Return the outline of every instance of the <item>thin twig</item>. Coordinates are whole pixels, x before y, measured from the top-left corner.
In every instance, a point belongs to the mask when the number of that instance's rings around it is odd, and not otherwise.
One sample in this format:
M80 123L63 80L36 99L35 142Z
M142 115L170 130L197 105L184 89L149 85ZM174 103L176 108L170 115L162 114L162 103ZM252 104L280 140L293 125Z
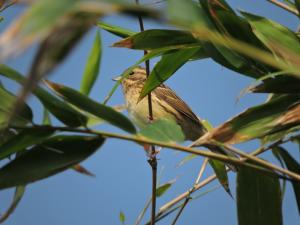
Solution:
M150 139L137 135L127 135L108 132L88 129L84 129L68 127L51 126L43 125L33 125L35 126L21 127L16 126L10 127L16 129L31 129L35 128L42 129L58 131L64 131L89 134L98 135L103 137L120 139L137 142L138 143L146 144L179 150L180 151L193 154L210 158L218 160L226 163L230 163L234 165L243 166L249 167L259 171L264 172L275 175L279 177L287 179L287 177L283 177L276 173L272 173L272 172L261 167L253 164L247 163L246 160L241 159L225 155L197 149L187 147L172 143L163 142ZM300 181L300 176L299 174L288 171L288 174L284 171L280 171L283 173L289 175L291 179L298 180ZM260 164L260 160L256 161L257 157L252 157L251 160L257 162L257 164ZM291 140L295 137L293 137L281 142L283 143L288 142L286 141Z
M190 190L188 190L165 204L161 207L156 217L160 216L161 215L170 208L178 203L190 195ZM290 137L285 140L279 140L275 142L268 146L263 146L249 154L254 156L261 154L268 150L269 150L281 144L283 144L290 141L294 139L294 137ZM196 185L193 191L194 192L207 185L216 179L217 179L217 177L214 173L214 175L212 175L207 178L200 183ZM227 171L230 171L230 169L227 169Z
M175 217L175 218L172 223L172 225L175 225L176 223L183 211L186 206L191 199L190 195L192 194L196 186L199 182L203 174L208 162L208 158L205 158L201 167L198 175L195 182L194 183L193 187L189 190L189 194L186 198L180 209Z
M299 15L299 14L298 10L296 10L289 6L284 3L277 0L266 0L269 2L281 8L294 14L297 16Z
M151 217L151 225L155 225L156 205L156 196L157 176L157 164L156 153L154 145L151 145L151 153L148 162L150 164L152 171L152 198ZM147 97L148 101L148 107L149 121L151 122L153 121L153 117L152 102L151 92L150 91ZM150 64L149 60L145 60L146 74L148 78L150 74ZM144 27L143 20L141 15L138 16L140 30L142 32L144 31ZM144 52L144 56L148 54L148 53L145 49ZM135 0L136 4L139 5L139 0Z

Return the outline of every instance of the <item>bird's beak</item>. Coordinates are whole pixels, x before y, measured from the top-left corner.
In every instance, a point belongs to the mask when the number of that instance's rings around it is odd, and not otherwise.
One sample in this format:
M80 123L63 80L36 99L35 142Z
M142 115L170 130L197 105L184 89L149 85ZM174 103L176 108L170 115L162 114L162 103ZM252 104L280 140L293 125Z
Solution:
M121 80L122 76L118 76L111 79L114 81L118 81Z

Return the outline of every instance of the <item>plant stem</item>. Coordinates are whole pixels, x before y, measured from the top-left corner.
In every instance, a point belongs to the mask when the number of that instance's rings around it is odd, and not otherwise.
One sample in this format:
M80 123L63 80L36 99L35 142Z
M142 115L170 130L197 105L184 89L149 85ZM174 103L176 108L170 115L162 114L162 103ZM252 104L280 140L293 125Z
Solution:
M151 167L152 171L152 198L151 217L151 225L155 225L156 205L156 196L157 176L157 162L155 146L151 144L151 153L148 162ZM151 92L147 95L148 103L148 107L149 121L151 122L153 121L153 117L152 102ZM148 78L150 74L150 64L149 60L145 60L146 74ZM145 31L144 30L144 26L142 16L139 15L138 17L140 29L141 32ZM148 54L148 53L145 49L144 52L144 56ZM139 5L139 0L135 0L136 4Z
M191 194L190 190L187 191L181 194L167 203L162 206L159 210L158 215L157 213L156 217L160 216L166 211L170 208L178 203ZM285 140L279 140L275 142L268 146L263 146L249 154L254 156L261 154L268 150L272 149L272 148L281 144L283 144L290 141L291 139L292 141L294 137L291 137ZM214 175L212 175L207 178L200 183L195 185L194 188L193 192L194 192L207 185L216 179L217 179L217 177L214 173ZM227 169L227 171L230 171L230 169ZM246 161L246 159L242 159L245 161Z
M284 3L277 0L266 0L269 2L283 9L292 13L297 16L299 15L299 12L296 10L285 4Z
M229 163L240 166L246 166L261 171L271 173L271 171L262 168L256 165L247 163L245 159L240 159L208 151L200 150L168 142L163 142L150 139L142 136L136 135L132 136L121 134L93 130L68 127L60 127L44 125L33 125L35 126L21 127L14 126L10 128L19 129L33 129L31 128L44 129L58 131L63 131L81 133L99 135L103 137L110 138L114 138L132 141L139 143L152 145L159 146L167 148L174 149L184 152L206 157L218 160L227 163ZM287 170L281 170L282 173L288 175L293 179L300 181L300 175ZM261 165L265 166L265 162L262 164L260 159L256 157L251 157L251 160L256 162ZM287 140L280 143L284 143L290 140L295 137L292 137ZM278 169L279 167L273 169L279 171ZM249 154L243 153L245 154L249 156ZM273 173L277 175L279 174Z
M190 195L192 194L195 189L196 186L199 182L203 174L208 162L208 158L205 158L201 167L198 175L195 182L194 183L193 187L189 190L189 194L186 198L180 209L172 223L172 225L175 225L176 223L183 211L186 206L191 199Z

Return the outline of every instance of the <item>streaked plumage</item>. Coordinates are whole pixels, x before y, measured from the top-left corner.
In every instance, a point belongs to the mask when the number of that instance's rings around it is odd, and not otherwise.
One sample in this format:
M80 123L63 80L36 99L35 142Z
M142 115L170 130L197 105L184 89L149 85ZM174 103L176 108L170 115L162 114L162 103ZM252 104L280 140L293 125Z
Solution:
M160 118L169 118L173 119L180 125L187 140L193 141L203 135L206 131L206 130L199 119L193 112L190 108L181 98L177 96L175 92L167 86L162 84L152 92L152 101L153 117L154 121ZM137 125L142 128L149 123L148 112L148 99L146 98L142 99L139 103L138 100L139 96L146 79L146 70L140 67L136 67L129 76L122 81L122 86L125 97L127 109L130 116Z

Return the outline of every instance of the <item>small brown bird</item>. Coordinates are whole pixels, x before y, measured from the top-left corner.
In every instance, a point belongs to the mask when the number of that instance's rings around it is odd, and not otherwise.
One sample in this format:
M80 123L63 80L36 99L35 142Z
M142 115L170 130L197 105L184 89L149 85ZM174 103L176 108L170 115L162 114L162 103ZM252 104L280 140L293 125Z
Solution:
M151 92L152 94L152 101L153 119L154 121L161 118L169 118L175 120L182 129L187 141L188 140L195 141L207 131L199 119L192 111L188 105L179 97L178 97L174 91L162 83L161 85ZM126 102L126 107L130 116L135 124L139 127L142 128L149 124L148 109L148 100L149 99L145 98L138 102L139 97L142 89L147 77L145 69L141 67L136 67L130 74L129 76L122 81L122 87Z
M151 92L152 100L153 121L162 118L169 118L175 120L180 127L181 127L187 141L188 140L195 141L208 131L205 128L198 117L193 112L189 106L179 97L176 94L172 89L165 85L161 84ZM142 89L147 78L146 71L143 67L136 67L121 83L126 103L126 107L129 114L133 121L138 127L142 128L149 124L148 101L147 97L138 102L138 100ZM220 147L212 144L202 144L212 151L231 156L236 157L235 155ZM228 165L231 169L236 170L232 165ZM118 80L122 77L119 77L114 80Z

